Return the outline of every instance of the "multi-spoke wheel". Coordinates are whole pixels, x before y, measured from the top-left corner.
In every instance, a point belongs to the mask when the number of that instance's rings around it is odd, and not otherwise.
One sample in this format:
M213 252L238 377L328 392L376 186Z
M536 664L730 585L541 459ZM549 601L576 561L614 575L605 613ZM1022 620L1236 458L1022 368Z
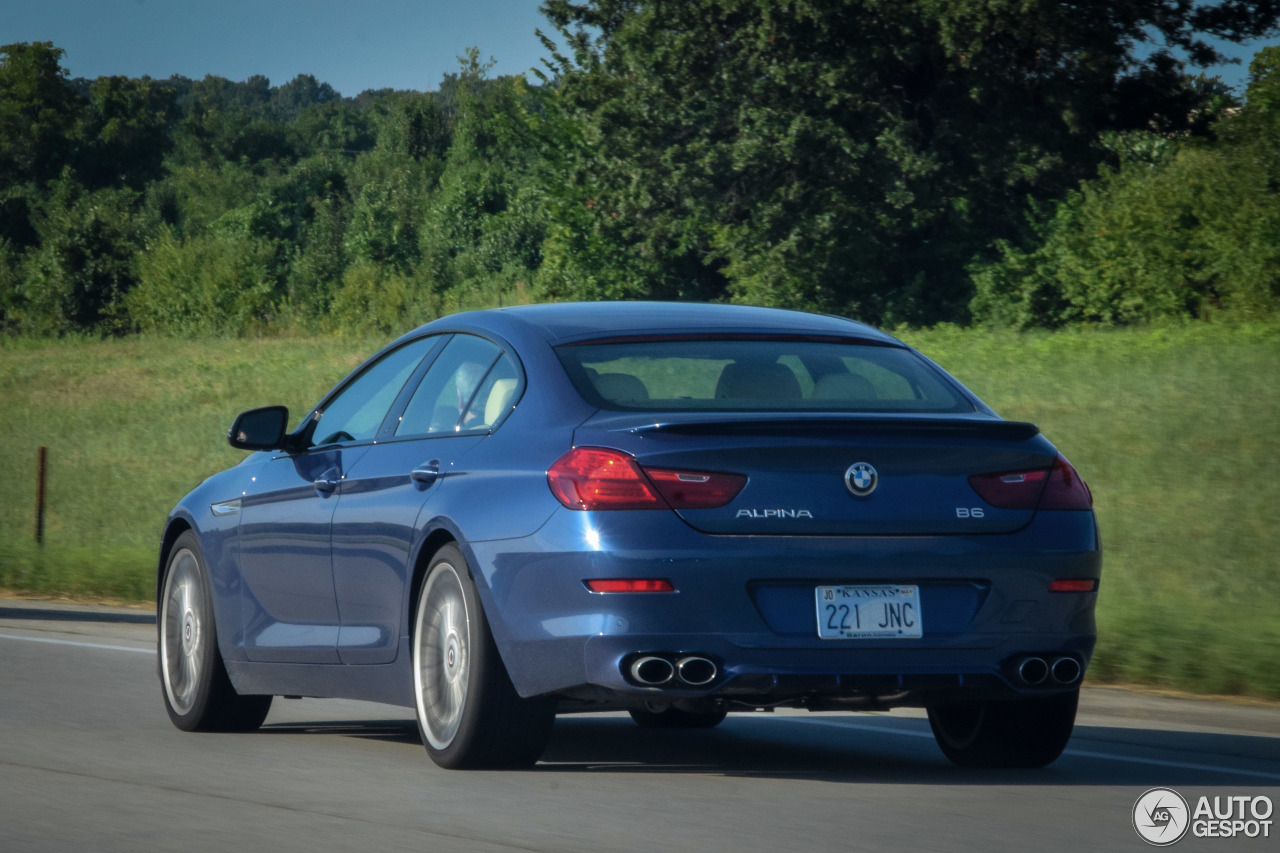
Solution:
M270 707L272 696L242 696L236 693L226 673L218 648L207 574L196 535L189 531L179 537L170 553L159 603L158 622L159 666L167 712L176 726L187 731L250 731L260 727Z
M1078 690L1049 696L1000 701L966 702L930 705L927 713L938 745L952 762L965 767L1033 768L1045 766L1058 758L1066 746L1073 729L1079 694Z
M461 552L450 544L435 554L423 581L414 617L412 642L414 689L419 726L426 749L437 764L452 768L508 766L526 766L537 761L545 747L554 721L555 703L547 698L522 699L516 692L497 651Z
M419 603L418 630L415 636L416 692L424 738L433 750L444 750L453 743L462 720L470 674L471 622L457 569L449 562L439 562L428 577Z

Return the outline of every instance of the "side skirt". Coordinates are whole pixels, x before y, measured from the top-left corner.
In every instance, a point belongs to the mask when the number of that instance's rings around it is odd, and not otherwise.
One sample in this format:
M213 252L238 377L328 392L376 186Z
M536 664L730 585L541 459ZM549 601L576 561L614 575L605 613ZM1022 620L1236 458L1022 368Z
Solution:
M227 660L225 664L230 679L237 692L243 695L259 694L297 696L316 698L341 698L377 702L411 708L415 706L408 640L404 638L394 663L373 665L262 663Z

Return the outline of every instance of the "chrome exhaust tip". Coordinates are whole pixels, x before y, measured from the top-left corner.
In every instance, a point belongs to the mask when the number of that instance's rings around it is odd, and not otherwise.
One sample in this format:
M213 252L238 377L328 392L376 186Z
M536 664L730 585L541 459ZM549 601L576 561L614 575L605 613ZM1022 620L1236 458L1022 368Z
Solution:
M1043 658L1033 656L1022 659L1017 668L1018 677L1026 684L1034 686L1043 683L1049 674L1049 666Z
M686 684L693 686L703 686L713 681L716 677L718 671L715 663L706 658L698 656L688 656L679 660L676 666L676 671L680 680Z
M652 656L645 656L637 659L631 664L629 671L632 679L638 683L650 686L659 686L670 682L675 674L675 669L671 662L663 658Z
M1062 657L1053 661L1051 668L1051 674L1055 682L1062 684L1073 684L1081 678L1082 670L1080 663L1074 657Z

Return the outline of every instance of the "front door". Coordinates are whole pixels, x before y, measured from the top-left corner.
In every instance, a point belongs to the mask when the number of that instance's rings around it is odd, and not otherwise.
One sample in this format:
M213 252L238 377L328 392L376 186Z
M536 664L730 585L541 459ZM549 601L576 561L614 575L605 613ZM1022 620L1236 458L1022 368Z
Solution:
M242 499L239 546L243 586L241 592L246 657L256 662L338 663L339 614L335 592L331 546L333 517L341 488L352 466L371 450L391 408L428 352L440 343L438 338L419 338L375 358L327 397L305 422L298 439L309 445L305 450L271 459L257 476L252 489Z

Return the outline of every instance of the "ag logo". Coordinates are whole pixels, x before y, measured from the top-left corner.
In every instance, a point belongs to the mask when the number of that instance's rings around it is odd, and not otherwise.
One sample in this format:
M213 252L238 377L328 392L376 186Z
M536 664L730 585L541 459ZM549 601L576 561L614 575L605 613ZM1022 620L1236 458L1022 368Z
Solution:
M845 473L844 478L846 486L853 495L861 497L868 495L874 491L878 484L878 475L876 469L867 462L858 462L849 467Z
M1164 788L1154 788L1145 792L1134 804L1132 820L1135 830L1144 841L1155 846L1168 846L1177 842L1186 834L1190 821L1190 816L1186 801L1175 790Z

